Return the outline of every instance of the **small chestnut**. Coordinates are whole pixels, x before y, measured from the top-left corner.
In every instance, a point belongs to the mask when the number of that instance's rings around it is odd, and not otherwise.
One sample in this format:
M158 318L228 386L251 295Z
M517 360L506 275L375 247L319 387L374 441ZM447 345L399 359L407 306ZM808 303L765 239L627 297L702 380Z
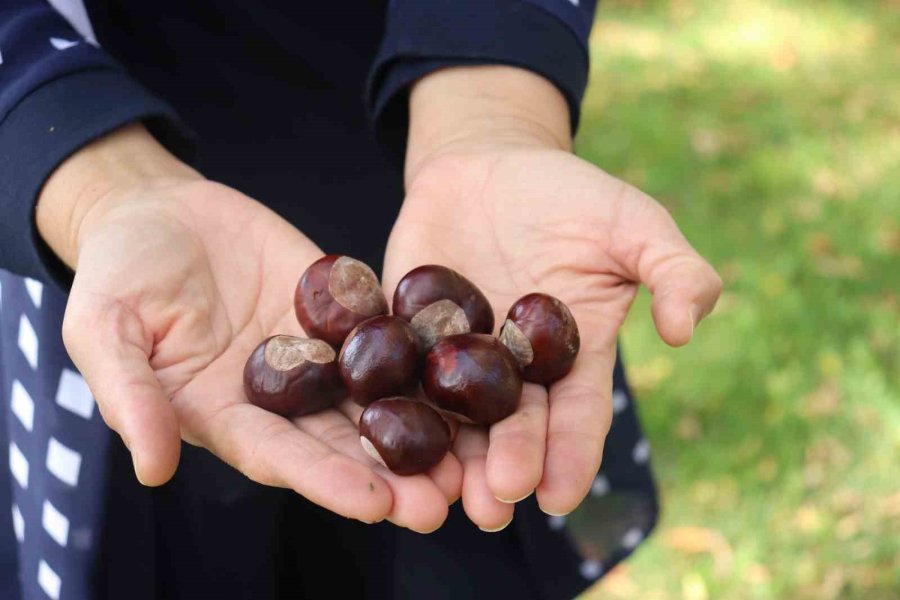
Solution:
M342 399L345 393L339 374L335 350L328 344L320 340L308 339L285 335L276 335L265 340L252 352L245 365L243 376L245 394L250 402L269 411L286 416L300 416L326 409Z
M409 323L395 316L381 315L366 320L351 331L344 343L338 358L340 374L351 397L356 403L365 406L380 398L412 393L417 389L420 357L417 335Z
M450 429L442 417L432 408L426 404L401 397L392 397L378 400L369 405L362 414L359 424L360 442L370 456L393 472L400 475L412 475L424 472L438 464L450 449L451 441Z
M393 313L410 322L420 337L423 349L427 350L438 340L449 335L472 332L491 334L495 323L492 309L484 294L470 281L452 269L436 265L425 265L412 270L400 280L393 297Z
M500 333L500 339L512 352L523 371L523 377L526 381L547 385L561 379L571 371L580 347L580 338L576 322L567 306L555 297L540 293L533 293L520 298L510 309Z
M519 402L523 384L519 367L514 356L498 339L488 335L470 333L448 336L438 341L427 353L423 381L423 387L426 395L437 408L464 422L490 426L515 412Z
M340 347L349 332L361 322L376 315L387 314L388 306L377 277L370 267L350 257L338 255L328 255L311 264L303 274L296 288L294 304L298 320L308 335L321 339L336 347Z

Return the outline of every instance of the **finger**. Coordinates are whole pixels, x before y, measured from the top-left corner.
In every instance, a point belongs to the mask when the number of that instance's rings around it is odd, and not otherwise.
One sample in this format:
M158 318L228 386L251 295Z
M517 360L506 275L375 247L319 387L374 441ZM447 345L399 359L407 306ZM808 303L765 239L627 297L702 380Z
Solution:
M203 398L192 398L191 402L177 403L184 427L190 428L205 447L253 480L261 484L292 489L316 504L341 515L370 523L381 521L390 513L393 499L389 484L372 469L301 430L286 419L245 402L228 404L209 415Z
M462 466L454 455L449 451L439 464L428 471L427 475L442 492L448 505L453 504L461 495L463 473ZM352 423L357 424L364 409L350 400L341 405L340 409ZM455 435L458 424L445 419L451 429L451 435Z
M357 426L337 410L330 410L296 419L295 423L304 431L327 444L339 452L369 466L383 478L392 491L393 505L386 518L395 524L422 533L434 531L443 524L448 514L448 505L444 494L427 475L403 476L396 475L383 466L375 463L361 446Z
M612 414L611 405L612 373L615 360L615 346L594 346L588 345L581 352L571 373L551 386L549 396L549 419L546 457L542 479L537 488L537 499L542 511L552 515L565 515L575 509L588 493L601 463L604 442L610 426Z
M486 458L488 447L488 435L482 428L464 425L460 427L454 449L454 453L463 464L463 479L462 498L464 510L474 524L484 531L493 532L502 530L512 521L515 505L497 500L488 485L486 469Z
M549 409L546 389L542 386L525 383L520 406L514 414L490 427L490 440L486 464L486 476L489 487L495 498L506 503L517 502L530 495L541 481L544 465Z
M722 280L710 264L693 249L678 229L674 221L666 213L659 226L649 230L641 244L642 249L637 258L637 276L653 294L652 313L657 330L664 341L673 346L679 346L691 341L695 328L704 317L712 312L722 288Z
M149 364L148 354L150 343L137 316L118 304L89 306L82 302L76 286L70 297L63 324L63 340L69 354L90 388L105 422L120 435L131 453L137 479L146 486L158 486L169 480L175 472L180 456L180 437L178 420L169 399L163 392Z

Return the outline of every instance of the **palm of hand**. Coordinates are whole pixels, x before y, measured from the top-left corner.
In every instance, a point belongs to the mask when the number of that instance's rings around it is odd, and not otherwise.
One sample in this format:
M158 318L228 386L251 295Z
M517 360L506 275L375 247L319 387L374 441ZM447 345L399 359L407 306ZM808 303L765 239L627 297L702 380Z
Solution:
M418 530L432 529L445 519L448 501L458 495L460 470L452 456L426 476L399 478L371 462L359 446L356 424L361 410L348 402L335 409L289 421L248 404L243 394L241 376L245 359L261 340L276 333L303 335L293 311L293 290L300 273L323 253L292 226L259 204L224 186L200 180L134 196L109 211L83 244L63 330L68 349L93 389L106 421L124 437L135 458L136 471L149 483L160 483L170 476L178 459L179 436L191 443L204 446L258 482L293 489L333 511L369 522L385 518Z
M692 335L693 322L710 309L717 293L717 276L687 244L664 209L647 196L563 151L523 148L465 150L441 156L416 172L387 250L384 279L389 292L407 271L421 264L436 263L452 267L474 281L492 302L499 328L511 303L529 292L541 291L561 298L571 308L580 329L583 349L571 374L547 390L537 385L527 385L518 413L491 428L488 436L482 429L464 428L454 449L464 466L463 500L469 517L485 529L500 527L512 517L511 503L536 489L541 507L552 515L570 512L585 496L601 461L602 445L611 420L611 382L617 332L642 280L655 292L654 314L661 334L670 344L684 344Z

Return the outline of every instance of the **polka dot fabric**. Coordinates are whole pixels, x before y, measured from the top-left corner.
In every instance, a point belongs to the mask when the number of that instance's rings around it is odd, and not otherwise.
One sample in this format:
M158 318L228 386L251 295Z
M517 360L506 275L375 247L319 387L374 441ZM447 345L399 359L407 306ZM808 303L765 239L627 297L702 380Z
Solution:
M96 535L101 525L106 469L105 454L111 433L101 420L90 391L65 354L59 334L65 297L34 280L18 278L0 271L0 396L3 400L3 432L9 477L3 486L11 493L4 513L11 516L15 547L9 548L9 538L0 539L0 557L5 568L0 569L0 588L3 598L90 598L89 580L96 553Z

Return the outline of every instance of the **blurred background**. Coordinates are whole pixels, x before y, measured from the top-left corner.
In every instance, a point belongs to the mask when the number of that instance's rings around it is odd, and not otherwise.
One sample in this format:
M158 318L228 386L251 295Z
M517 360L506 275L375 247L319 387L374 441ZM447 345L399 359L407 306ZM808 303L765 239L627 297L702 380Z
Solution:
M602 0L592 41L592 77L577 145L578 154L663 201L692 243L718 268L727 286L713 318L703 323L690 347L674 350L657 340L644 292L624 329L623 352L649 439L663 502L662 520L652 538L583 599L900 599L900 0L671 0Z

